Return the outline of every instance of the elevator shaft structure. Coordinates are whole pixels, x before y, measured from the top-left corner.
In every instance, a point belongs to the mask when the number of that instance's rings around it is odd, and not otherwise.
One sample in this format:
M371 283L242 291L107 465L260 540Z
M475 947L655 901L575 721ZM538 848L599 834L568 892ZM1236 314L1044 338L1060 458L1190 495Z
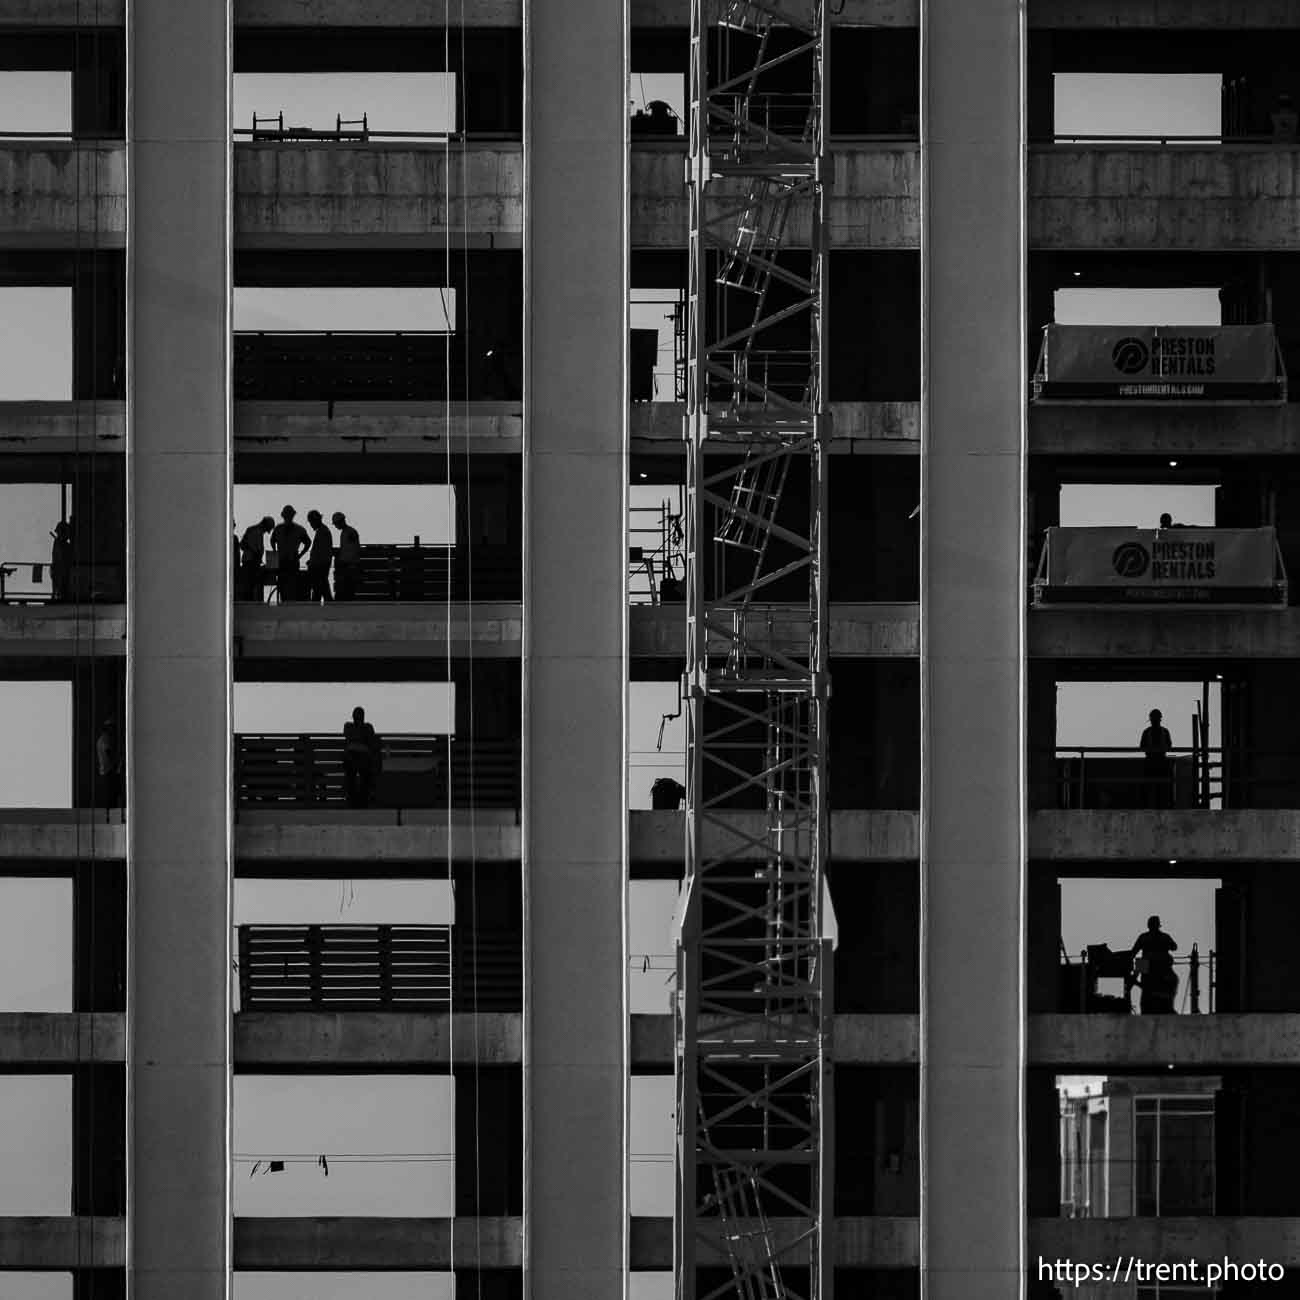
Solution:
M827 847L826 736L828 621L824 579L828 425L823 380L823 296L828 172L825 145L827 16L823 0L694 0L692 9L688 186L691 228L687 314L687 663L683 689L687 720L686 881L677 956L676 1037L677 1193L676 1300L830 1300L832 1290L830 1088L831 975L823 915Z

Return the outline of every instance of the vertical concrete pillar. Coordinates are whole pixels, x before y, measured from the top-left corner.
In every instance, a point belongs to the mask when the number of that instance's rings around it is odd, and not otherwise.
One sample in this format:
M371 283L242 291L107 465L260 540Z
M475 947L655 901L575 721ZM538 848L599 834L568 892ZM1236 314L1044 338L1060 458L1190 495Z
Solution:
M1022 709L1024 378L1021 97L1023 0L922 0L922 320L922 917L922 1268L926 1300L1000 1300L1022 1293L1021 1063L1023 902Z
M229 1261L228 1158L230 920L228 758L230 504L228 442L228 305L230 5L219 0L129 0L129 206L128 589L129 1054L128 1234L132 1300L225 1300Z
M525 881L525 1267L531 1300L602 1300L623 1294L627 1221L625 1158L626 1032L624 933L626 562L625 353L627 344L626 181L626 5L575 0L525 0L525 86L524 761L523 850Z

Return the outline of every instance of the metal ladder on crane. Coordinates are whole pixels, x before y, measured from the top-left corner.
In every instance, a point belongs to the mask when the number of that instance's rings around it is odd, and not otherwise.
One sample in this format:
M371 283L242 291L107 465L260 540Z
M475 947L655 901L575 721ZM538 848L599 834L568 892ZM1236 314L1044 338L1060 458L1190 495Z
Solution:
M828 22L824 0L694 0L692 7L688 184L691 232L687 316L687 662L683 688L687 717L686 881L678 944L675 1010L677 1153L675 1300L831 1300L832 1254L827 1233L831 1204L831 971L822 915L828 824L826 800L827 614L825 584L826 413L822 381L826 190L824 63ZM764 603L779 599L807 635L780 639Z

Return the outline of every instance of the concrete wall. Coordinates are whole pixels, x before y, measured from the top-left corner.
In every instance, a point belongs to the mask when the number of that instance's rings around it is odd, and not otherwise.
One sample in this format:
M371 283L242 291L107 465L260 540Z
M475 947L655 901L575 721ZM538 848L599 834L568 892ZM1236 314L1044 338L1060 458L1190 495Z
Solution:
M1022 1266L1021 1128L1022 756L1021 613L1023 608L1022 287L1026 261L1018 219L1024 187L1020 113L1023 5L1014 0L922 0L923 235L922 240L922 764L921 1205L923 1292L929 1300L998 1300L1016 1294Z
M1169 860L1211 862L1221 859L1240 861L1293 861L1300 853L1300 810L1266 810L1220 812L1197 810L1175 811L1035 811L1029 821L1029 852L1032 859L1057 862L1132 862L1161 863Z
M1034 610L1028 616L1029 655L1035 659L1174 659L1212 660L1228 658L1294 658L1300 655L1300 609L1292 607L1210 611L1198 609L1155 609L1071 610L1062 608ZM1279 696L1268 691L1262 707L1275 710Z
M519 238L522 232L523 198L523 154L521 144L455 146L449 153L441 144L418 148L396 143L376 146L241 143L235 151L235 237L328 235L334 238L397 236L418 236L431 248L441 248L445 229L458 241L465 235Z
M229 1265L228 1133L230 1001L229 605L230 505L228 438L229 328L229 7L206 0L131 0L131 50L129 335L131 344L128 595L130 670L126 755L128 764L130 929L128 1215L131 1294L135 1300L226 1300ZM183 548L162 541L186 537Z
M1300 236L1300 213L1295 202L1295 180L1300 154L1296 149L1261 146L1134 148L1059 145L1032 151L1029 162L1030 242L1034 248L1071 249L1213 250L1228 251L1294 247Z
M126 229L126 149L119 145L26 143L10 141L0 148L0 247L21 245L36 236L44 247L57 246L75 238L81 243L122 247Z
M534 1300L603 1300L622 1293L627 1250L625 908L626 781L623 731L626 703L626 366L628 275L626 252L627 15L623 5L532 1L526 32L526 138L530 141L525 208L524 652L523 809L525 1052L525 1288Z

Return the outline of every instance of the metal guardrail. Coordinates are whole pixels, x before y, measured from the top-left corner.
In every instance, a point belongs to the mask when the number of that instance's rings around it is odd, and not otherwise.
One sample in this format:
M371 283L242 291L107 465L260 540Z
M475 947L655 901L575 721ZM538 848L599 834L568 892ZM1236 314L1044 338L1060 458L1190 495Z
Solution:
M449 756L447 737L428 735L399 735L382 737L382 760L376 775L373 807L418 809L477 808L518 809L520 805L521 763L518 741L451 739ZM240 808L346 808L343 735L271 733L235 735L236 797Z
M426 401L445 396L448 348L453 359L463 353L464 340L451 331L329 331L288 330L282 331L235 331L233 342L234 397L238 400L381 400ZM454 360L451 378L455 384L463 366Z
M453 997L451 926L337 925L246 925L239 928L238 953L241 1010L376 1010L449 1009Z
M522 934L516 930L477 929L471 933L453 925L284 925L246 924L237 929L237 962L241 1011L390 1011L515 1012L522 1010Z
M69 568L67 593L64 599L56 602L51 580L51 565L49 561L0 559L0 604L15 604L28 605L102 601L109 603L120 603L125 599L124 565L117 563L74 562Z
M1062 989L1063 1011L1081 1013L1132 1013L1132 992L1140 987L1145 972L1142 960L1127 949L1111 951L1102 944L1081 951L1077 961L1062 951L1061 971L1064 982ZM1175 998L1179 1005L1171 1009L1200 1015L1203 992L1202 974L1204 970L1208 1012L1214 1014L1217 966L1217 953L1212 949L1204 956L1195 941L1187 955L1170 957L1175 973L1185 972L1185 979L1180 979ZM1123 998L1098 994L1096 986L1099 979L1124 979Z

